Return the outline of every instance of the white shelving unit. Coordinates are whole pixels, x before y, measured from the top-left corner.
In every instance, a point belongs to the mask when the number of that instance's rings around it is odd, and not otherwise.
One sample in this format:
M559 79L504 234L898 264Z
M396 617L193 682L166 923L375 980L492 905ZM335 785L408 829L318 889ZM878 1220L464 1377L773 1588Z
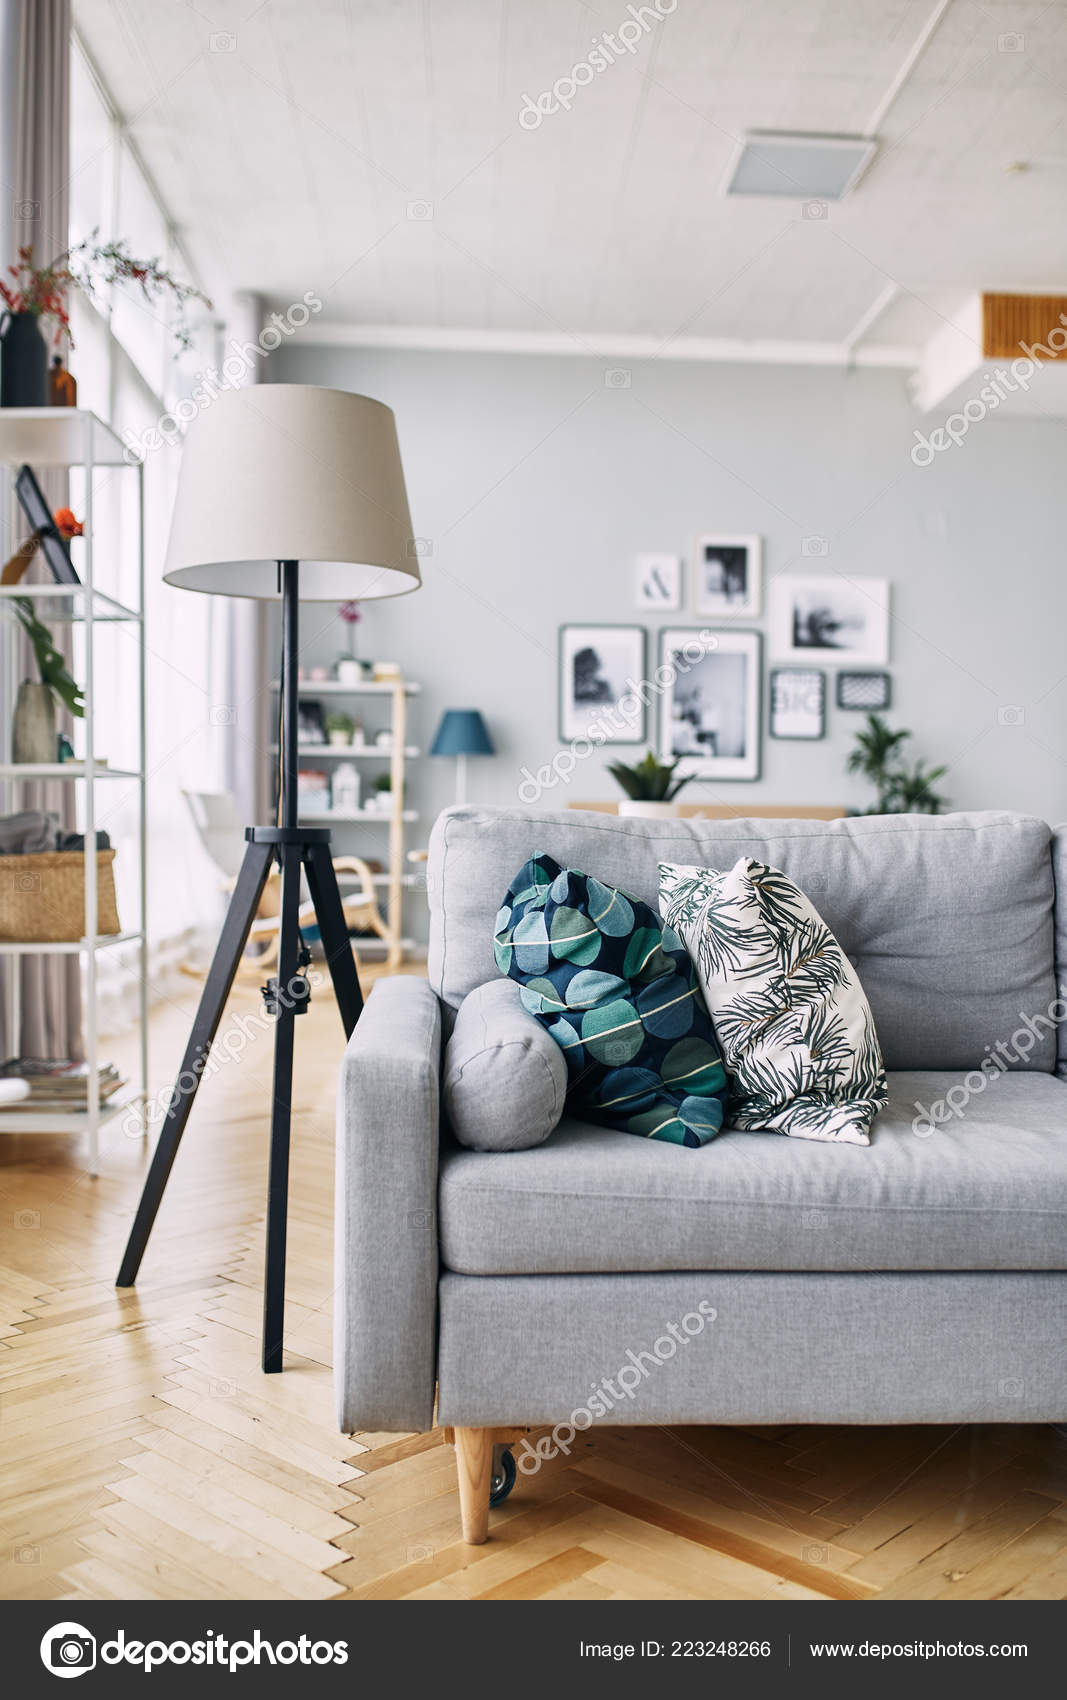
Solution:
M0 1132L68 1132L87 1135L90 1174L98 1173L100 1127L135 1104L143 1107L148 1093L147 1000L144 581L143 470L126 460L122 442L106 423L89 411L57 408L0 409L0 463L8 470L10 530L20 536L26 534L9 472L25 463L34 468L82 468L85 474L83 583L75 585L44 583L0 585L0 635L9 712L13 706L19 678L15 666L17 626L3 599L32 596L46 621L80 623L84 633L84 756L69 763L21 764L0 762L0 796L4 813L19 807L20 786L27 781L68 783L77 787L79 826L85 837L85 931L81 940L53 943L0 940L0 960L11 960L7 976L8 1055L18 1056L21 1024L19 958L35 954L79 955L85 962L83 1015L88 1097L85 1111L30 1110L23 1106L0 1109ZM138 919L136 928L113 935L97 934L96 785L117 779L137 783L139 822ZM110 767L96 759L94 628L102 623L126 623L136 628L138 661L138 765L135 769ZM98 954L122 945L138 945L139 970L140 1062L138 1083L103 1102L99 1099ZM122 477L135 477L137 506L137 607L129 607L96 586L94 574L93 476L102 468L122 469Z
M347 746L308 742L297 744L300 761L341 760L374 760L388 762L391 780L389 809L348 811L300 811L300 819L307 824L387 828L388 872L374 875L374 884L385 891L387 898L386 920L388 939L359 938L358 950L371 955L384 948L388 967L396 967L414 948L414 941L403 933L404 893L420 884L418 877L405 872L404 828L420 819L416 811L404 807L406 762L419 756L420 750L407 742L407 699L419 693L420 685L399 677L385 681L366 681L351 685L334 680L301 680L298 690L302 702L326 697L357 702L360 698L386 699L390 712L390 746L383 749L371 742ZM355 846L332 844L334 854L361 853Z

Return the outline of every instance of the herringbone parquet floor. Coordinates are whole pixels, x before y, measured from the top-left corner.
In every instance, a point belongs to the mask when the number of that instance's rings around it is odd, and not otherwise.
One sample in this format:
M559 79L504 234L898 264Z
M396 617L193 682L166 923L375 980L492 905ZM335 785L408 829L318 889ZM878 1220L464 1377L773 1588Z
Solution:
M474 1550L461 1544L452 1452L441 1436L338 1435L332 1413L330 1354L333 1085L342 1038L335 1009L323 994L299 1024L285 1374L265 1379L257 1367L270 1046L261 1038L204 1086L135 1292L117 1294L112 1284L145 1168L143 1145L112 1135L97 1182L84 1175L81 1153L66 1138L0 1136L0 1593L7 1598L834 1598L1049 1598L1067 1594L1067 1436L1041 1428L666 1430L596 1429L570 1455L520 1486L493 1518L488 1545ZM152 1053L161 1085L179 1054L197 988L156 1018ZM252 994L238 992L233 1009L254 1009Z

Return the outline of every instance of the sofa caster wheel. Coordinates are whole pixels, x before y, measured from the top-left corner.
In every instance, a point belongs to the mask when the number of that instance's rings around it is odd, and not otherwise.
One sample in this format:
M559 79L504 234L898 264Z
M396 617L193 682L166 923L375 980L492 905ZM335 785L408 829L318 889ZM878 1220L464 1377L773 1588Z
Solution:
M516 1481L516 1466L514 1457L510 1447L504 1445L494 1446L489 1502L491 1508L503 1503L511 1493Z

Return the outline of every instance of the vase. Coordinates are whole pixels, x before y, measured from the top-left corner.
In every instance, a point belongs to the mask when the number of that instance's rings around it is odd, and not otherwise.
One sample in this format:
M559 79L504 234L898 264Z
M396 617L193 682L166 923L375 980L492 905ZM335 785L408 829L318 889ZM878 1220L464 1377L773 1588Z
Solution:
M41 332L37 315L26 312L6 314L0 324L0 407L43 407L47 404L48 382L48 353L46 341Z
M13 725L12 746L13 762L18 763L51 764L57 761L57 737L55 703L51 689L43 683L26 680L19 686Z
M362 669L358 660L350 656L346 656L339 659L336 668L336 676L339 683L346 685L358 685L363 678Z
M623 799L618 804L618 812L619 816L658 818L676 818L679 814L679 804L672 802L653 801L638 799Z

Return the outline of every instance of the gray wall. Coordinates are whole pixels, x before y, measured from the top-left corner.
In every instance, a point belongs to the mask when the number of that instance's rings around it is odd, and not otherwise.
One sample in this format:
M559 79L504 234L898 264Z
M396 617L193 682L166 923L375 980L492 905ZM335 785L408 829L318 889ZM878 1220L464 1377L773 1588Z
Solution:
M633 558L638 551L686 552L699 530L763 535L765 575L832 568L891 580L892 722L914 731L914 754L950 766L944 786L956 808L1010 807L1056 820L1067 815L1067 585L1063 561L1067 519L1067 423L989 418L925 469L910 462L914 428L941 422L915 416L900 372L645 362L632 365L628 388L605 383L606 362L583 358L446 354L315 347L277 351L269 377L359 390L389 403L397 416L415 531L431 542L421 593L364 607L360 653L396 661L424 687L414 711L416 741L425 749L444 707L478 706L486 717L499 754L470 764L471 801L513 803L524 765L535 771L557 752L557 635L560 622L641 622L633 600ZM689 799L712 797L743 811L750 800L865 805L869 790L843 773L845 755L862 717L835 709L830 675L827 739L809 745L764 739L761 780L689 787ZM412 769L412 801L425 817L410 841L423 841L434 814L453 799L453 763L426 759ZM640 753L608 749L583 762L569 785L545 795L551 805L617 795L605 764ZM343 636L330 608L306 609L304 664L334 660ZM827 558L804 558L803 539L826 538ZM647 625L698 624L685 610Z

